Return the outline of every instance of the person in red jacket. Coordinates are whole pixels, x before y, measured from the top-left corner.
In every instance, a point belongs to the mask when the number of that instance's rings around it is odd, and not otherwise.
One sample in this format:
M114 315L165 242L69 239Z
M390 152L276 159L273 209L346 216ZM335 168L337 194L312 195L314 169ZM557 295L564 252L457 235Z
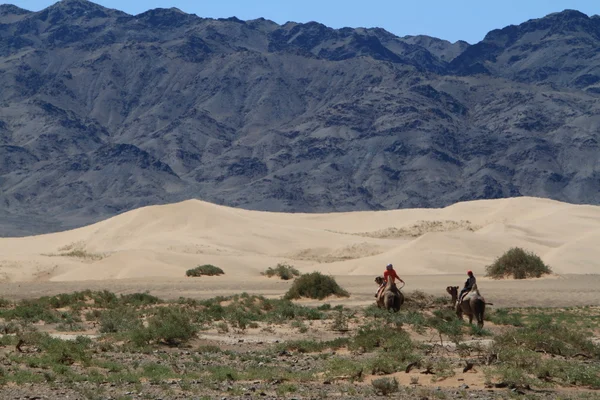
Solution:
M374 297L378 297L379 294L382 289L386 286L388 279L392 279L392 283L394 283L397 278L400 282L404 283L404 282L398 275L394 269L392 264L387 264L385 272L384 270L383 278L384 278L383 282L378 289Z

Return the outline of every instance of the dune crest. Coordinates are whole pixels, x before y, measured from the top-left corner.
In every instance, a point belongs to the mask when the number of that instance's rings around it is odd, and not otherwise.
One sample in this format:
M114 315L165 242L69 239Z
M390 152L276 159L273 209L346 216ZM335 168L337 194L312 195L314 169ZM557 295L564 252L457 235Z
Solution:
M210 263L223 268L226 274L246 279L259 279L260 272L280 262L292 263L302 272L317 270L335 275L378 275L387 263L393 262L402 275L415 275L463 273L470 268L481 277L485 266L511 247L518 246L537 253L558 273L597 274L600 268L595 261L600 257L600 248L595 245L600 237L600 207L568 204L544 199L524 197L518 198L464 202L440 209L408 209L388 211L317 214L286 214L235 209L194 200L173 204L141 208L80 229L39 236L0 239L0 278L4 281L78 281L154 277L183 277L186 270L200 264Z

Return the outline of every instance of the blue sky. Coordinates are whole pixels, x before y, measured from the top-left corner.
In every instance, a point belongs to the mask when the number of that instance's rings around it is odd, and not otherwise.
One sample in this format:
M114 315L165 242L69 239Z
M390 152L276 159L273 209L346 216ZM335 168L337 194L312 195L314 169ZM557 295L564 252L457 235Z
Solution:
M349 27L381 27L399 36L424 34L452 41L463 40L473 43L480 41L488 31L567 9L576 9L588 15L600 14L600 0L385 0L211 0L96 0L95 2L109 8L115 8L131 14L137 14L153 8L165 8L176 7L186 12L203 17L224 18L235 16L244 20L262 17L281 23L292 21L300 22L317 21L334 28ZM38 11L56 2L55 0L6 0L8 2L29 10Z

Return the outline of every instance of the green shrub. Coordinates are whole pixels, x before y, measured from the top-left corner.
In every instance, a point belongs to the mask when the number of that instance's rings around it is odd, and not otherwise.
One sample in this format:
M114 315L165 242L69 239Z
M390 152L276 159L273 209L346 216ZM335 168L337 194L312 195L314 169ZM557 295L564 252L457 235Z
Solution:
M275 268L270 267L264 272L261 274L267 276L267 277L278 276L283 280L289 280L295 277L300 276L300 272L296 268L291 265L279 263Z
M394 329L390 327L384 327L376 325L368 325L359 328L358 332L351 340L349 344L349 350L355 350L369 352L379 349L385 353L392 356L393 359L399 362L412 361L416 361L419 357L413 353L415 346L407 332L403 330Z
M169 345L177 345L186 342L195 336L198 331L198 327L193 324L190 313L184 309L176 307L163 307L158 310L157 314L149 319L147 328L150 333L150 336L153 340L163 342Z
M113 293L107 290L92 293L91 297L92 297L95 306L100 307L106 308L115 307L118 303L118 297Z
M286 342L277 346L277 351L287 350L292 351L296 351L300 353L307 353L320 352L329 349L336 350L344 347L349 344L349 338L338 338L330 341L326 341L308 340L310 339L293 341Z
M79 335L75 340L64 340L53 338L46 333L32 332L21 337L27 345L34 345L40 349L41 355L40 357L29 360L30 364L38 366L69 365L78 362L87 365L91 360L91 354L90 350L92 343L91 339Z
M79 336L73 341L69 340L51 339L47 341L43 347L53 362L65 365L70 365L76 362L87 364L91 361L91 353L89 350L92 343L90 338Z
M59 331L82 331L86 329L80 324L81 320L78 314L75 314L67 312L63 312L60 314L61 322L56 329Z
M376 393L380 395L387 396L398 391L399 387L398 381L394 378L390 379L391 378L379 378L381 379L376 379L372 381L372 385Z
M169 366L153 363L149 363L142 366L143 370L142 376L148 378L151 384L157 384L167 379L177 377L177 375Z
M364 363L357 360L353 360L345 357L332 357L326 361L325 376L328 378L333 378L341 376L346 376L350 377L350 382L358 381L362 381L363 377L362 373L365 367Z
M100 319L100 333L114 333L130 331L141 327L142 323L137 313L134 309L126 307L119 307L121 308L110 309L101 313Z
M305 274L296 279L292 286L286 294L284 298L287 299L310 298L322 300L327 297L333 295L340 297L349 297L349 293L339 286L333 277L324 275L319 272L314 272L309 274Z
M334 315L333 321L331 327L332 331L346 332L349 330L348 325L348 315L344 314L343 310L337 310Z
M133 294L121 295L120 301L122 304L129 305L138 306L158 304L163 303L160 299L147 293L131 293Z
M486 266L486 276L498 279L512 276L516 279L523 279L535 277L540 277L545 274L549 274L553 271L542 261L540 257L531 252L527 252L520 248L516 247L511 249L495 260L493 264Z
M580 353L596 358L600 357L600 346L591 341L589 332L579 330L568 326L564 324L558 324L554 322L550 316L541 317L529 326L522 328L511 330L497 336L495 340L496 344L502 348L517 343L523 348L533 351L541 351L547 354L551 354L561 356L573 356Z
M24 300L16 305L15 309L8 309L0 312L0 316L8 320L21 319L30 322L34 322L43 321L47 323L55 323L60 322L59 313L51 309L48 303L43 304L36 301Z
M207 265L202 265L186 271L186 276L191 277L198 277L204 275L210 276L221 275L225 272L220 268L209 264L205 264Z
M85 291L81 292L66 293L60 294L49 298L48 301L53 308L57 308L72 307L82 306L86 299L92 295L90 289Z

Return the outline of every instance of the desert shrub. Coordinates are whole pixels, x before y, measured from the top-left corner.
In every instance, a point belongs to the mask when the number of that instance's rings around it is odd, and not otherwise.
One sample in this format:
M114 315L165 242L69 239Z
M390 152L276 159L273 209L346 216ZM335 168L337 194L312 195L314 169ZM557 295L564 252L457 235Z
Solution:
M495 260L493 264L486 266L486 275L495 279L505 278L511 276L517 279L523 279L535 277L540 277L545 274L549 274L553 271L541 260L541 258L532 252L528 252L520 248L516 247L511 249Z
M218 333L228 333L229 331L229 327L226 322L220 322L216 324L215 325L216 330L217 328Z
M158 304L163 303L160 299L147 293L131 293L133 294L121 295L120 302L125 305L129 305L138 306Z
M286 394L294 393L298 391L298 387L295 384L291 383L284 383L282 384L277 386L276 391L277 396L286 397Z
M143 371L141 375L149 380L153 384L157 384L167 379L176 377L177 376L171 368L165 365L154 363L147 363L142 366Z
M85 317L86 321L98 321L102 315L102 311L97 309L95 309L85 313Z
M93 292L91 296L95 306L100 307L107 308L114 307L119 304L118 297L113 293L107 290L102 290L104 291Z
M391 378L380 378L372 381L372 385L376 393L376 394L380 395L387 396L398 391L399 387L398 381L394 378L390 379Z
M405 296L405 302L403 307L412 310L423 310L429 308L433 306L437 303L439 304L441 300L432 295L427 294L419 290L415 290ZM450 299L446 298L442 298L446 301L442 304L449 304Z
M395 357L394 354L385 353L381 352L376 354L378 355L367 362L366 367L370 374L375 375L387 375L404 370L406 367L406 363L403 361Z
M364 370L364 363L360 361L351 359L344 357L333 357L328 359L326 363L326 377L331 378L342 376L346 376L350 377L350 382L354 382L355 380L362 381L363 377L362 373Z
M28 300L24 300L11 309L7 309L0 312L0 316L8 320L18 319L30 322L34 322L43 321L47 323L55 323L60 321L59 314L55 311L51 309L48 303L44 303Z
M202 312L195 314L196 321L202 323L209 323L219 321L224 321L231 323L232 327L236 327L242 329L246 326L250 327L259 321L277 323L282 323L294 319L317 320L324 319L325 315L323 312L314 308L298 305L289 300L281 299L267 299L262 296L252 296L245 294L228 297L218 297L210 299L198 301L197 305ZM227 302L230 304L222 305L223 302Z
M557 380L566 385L580 386L588 387L595 390L600 389L600 366L595 363L583 363L575 361L571 361L556 359L545 360L536 370L535 373L536 377L546 380L550 378Z
M41 304L47 304L53 309L68 307L81 307L82 303L91 295L91 291L87 290L82 292L64 293L49 297L42 297L35 301Z
M66 365L70 365L77 362L87 365L91 360L91 355L90 348L92 344L91 339L79 335L75 340L62 340L52 337L46 333L31 332L22 336L21 339L28 345L33 345L39 348L41 354L39 358L28 360L38 366Z
M268 320L275 322L280 322L300 318L310 320L320 320L325 318L325 314L319 310L294 304L289 300L267 300L268 316Z
M217 354L222 353L222 351L220 347L215 345L202 345L198 347L197 352L202 353L212 353Z
M295 320L291 322L291 327L297 329L301 333L306 333L308 330L308 328L305 323L301 320Z
M220 268L209 264L205 264L186 271L186 276L191 277L198 277L203 275L210 276L221 275L225 272Z
M126 307L122 307L118 308L110 309L101 313L99 320L100 320L100 333L113 333L130 331L141 327L142 323L137 313L134 309Z
M75 341L67 340L51 339L47 341L44 347L48 355L54 362L65 365L70 365L76 362L87 364L91 361L91 353L89 350L92 343L91 339L82 336L78 336Z
M346 332L349 330L348 326L348 322L349 318L348 317L343 311L344 310L337 310L334 315L331 327L332 330L340 332Z
M558 324L552 321L551 316L541 317L530 325L523 328L515 329L506 332L501 335L497 336L495 340L500 349L509 347L516 342L523 348L533 351L543 351L544 353L562 356L573 356L580 353L592 357L600 357L600 346L592 342L588 332L576 329L563 324Z
M75 314L67 312L63 312L60 314L61 322L57 327L57 331L83 331L84 327L80 324L82 321L78 314Z
M596 389L600 387L600 368L597 364L586 361L581 361L575 357L583 356L586 360L597 359L600 355L600 347L592 342L588 333L566 325L553 322L551 317L541 317L527 327L513 329L496 336L490 352L498 357L493 369L487 371L489 375L508 385L516 387L543 386L551 382L559 384L584 386ZM542 356L543 353L553 357Z
M296 268L291 265L279 263L275 268L269 267L265 272L261 273L267 277L278 276L283 280L289 280L295 277L300 276L300 272Z
M420 357L414 353L415 345L411 340L409 335L406 331L392 328L387 326L383 327L376 325L369 325L360 327L357 333L351 340L348 346L350 350L355 350L369 352L378 349L391 357L390 361L398 362L415 361Z
M513 367L507 364L505 364L486 371L487 379L494 377L500 382L513 388L527 388L539 382L526 369Z
M186 342L194 337L198 331L198 327L192 322L192 318L189 312L184 309L176 307L163 307L158 309L157 314L150 318L148 322L148 329L151 339L156 341L163 342L169 345L177 345Z
M11 321L0 324L0 332L5 335L15 334L20 332L22 331L24 327L23 323L19 323L14 321Z
M296 279L292 286L285 295L284 299L296 299L304 297L322 300L327 297L333 295L340 297L349 297L349 293L339 286L333 277L324 275L319 272L314 272L309 274L305 274Z
M14 384L19 385L34 383L40 383L44 381L44 377L38 374L32 372L28 370L18 370L14 372L9 376L7 376L3 379L16 383Z
M349 338L338 338L330 341L304 340L290 341L281 344L276 347L278 352L285 350L294 351L301 353L307 353L320 352L329 349L336 350L345 347L349 344Z

